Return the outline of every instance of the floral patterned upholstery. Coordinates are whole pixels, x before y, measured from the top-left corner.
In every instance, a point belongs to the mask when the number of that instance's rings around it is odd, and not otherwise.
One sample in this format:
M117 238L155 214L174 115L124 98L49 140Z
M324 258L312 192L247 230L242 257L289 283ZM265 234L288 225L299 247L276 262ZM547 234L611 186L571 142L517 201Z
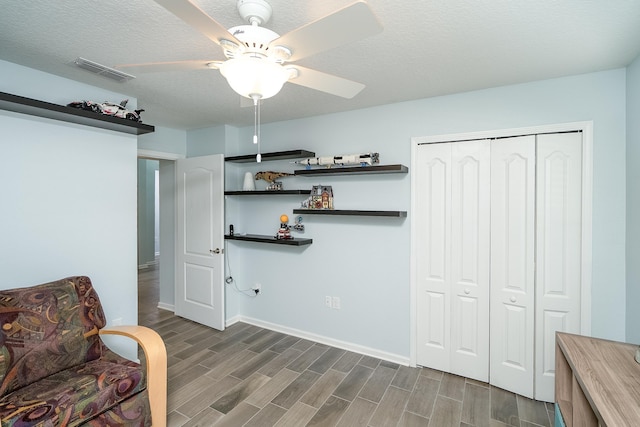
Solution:
M85 276L76 276L49 283L27 288L0 290L0 419L2 426L73 426L85 424L92 426L150 426L151 421L144 369L137 363L124 359L108 349L97 334L106 323L101 304L89 278Z

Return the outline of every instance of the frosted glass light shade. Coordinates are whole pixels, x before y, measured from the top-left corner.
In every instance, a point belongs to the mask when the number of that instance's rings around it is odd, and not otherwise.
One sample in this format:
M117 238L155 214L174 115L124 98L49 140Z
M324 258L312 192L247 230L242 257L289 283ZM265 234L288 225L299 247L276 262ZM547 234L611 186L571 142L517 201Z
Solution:
M288 79L289 73L285 68L278 64L265 59L249 57L242 57L227 60L218 67L222 74L227 80L233 90L244 97L251 98L257 97L261 99L265 99L273 96L279 92L284 84Z

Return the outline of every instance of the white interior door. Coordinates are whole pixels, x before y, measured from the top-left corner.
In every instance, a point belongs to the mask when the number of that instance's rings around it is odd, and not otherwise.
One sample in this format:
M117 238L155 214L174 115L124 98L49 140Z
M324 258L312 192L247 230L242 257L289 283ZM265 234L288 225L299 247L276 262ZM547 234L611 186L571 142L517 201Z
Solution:
M535 233L535 135L494 140L491 146L491 266L490 367L490 384L533 398L534 368L534 307L535 285L534 269Z
M417 331L419 344L417 364L484 381L488 381L489 357L489 211L490 148L488 140L441 144L425 144L418 148L419 166L416 171L419 194L416 213L421 218L416 235L419 256L417 265L418 291Z
M176 160L176 281L175 314L222 331L225 325L224 290L224 155L213 155Z
M417 263L416 267L417 289L417 363L423 366L450 372L450 353L451 289L450 278L451 262L450 231L451 187L451 144L426 144L420 146L417 151L416 186L416 214L419 219L416 228Z
M489 274L490 256L490 140L452 143L451 208L451 289L452 316L451 325L451 373L487 382L489 378L489 298L490 278Z
M581 315L581 272L582 186L582 132L537 135L536 190L536 335L535 400L554 401L555 365L555 331L580 333Z

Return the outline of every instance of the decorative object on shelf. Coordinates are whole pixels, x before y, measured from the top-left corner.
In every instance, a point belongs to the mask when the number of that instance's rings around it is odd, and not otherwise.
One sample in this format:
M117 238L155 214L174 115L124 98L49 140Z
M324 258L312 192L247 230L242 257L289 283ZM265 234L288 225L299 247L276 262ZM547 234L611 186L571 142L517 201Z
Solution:
M138 122L141 122L140 114L145 109L127 110L125 105L129 102L127 98L119 104L108 102L98 103L91 101L75 101L67 104L67 106L110 116L121 118Z
M280 217L280 227L275 237L279 240L286 239L293 239L290 232L290 228L288 224L289 220L288 216L286 214L282 214Z
M302 225L303 219L301 215L297 215L295 219L295 223L292 227L292 229L301 233L304 233L305 229L305 227L303 223Z
M333 192L331 186L318 185L312 187L309 198L302 202L301 207L304 209L331 210L334 209L333 200Z
M250 172L246 172L244 178L243 187L243 191L255 191L255 181L252 173Z
M266 190L273 191L278 191L283 189L282 183L276 180L279 178L290 176L292 176L295 174L285 172L261 171L262 172L257 172L255 176L255 180L260 180L260 179L264 180L269 183Z
M312 165L324 166L328 167L337 166L358 165L363 166L370 166L379 163L379 153L365 153L361 154L356 154L335 156L308 158L294 162L295 163L305 165L307 169L311 169Z
M95 114L80 109L19 96L0 91L0 109L55 120L119 132L134 135L140 135L150 133L155 131L154 126L128 120L123 120L110 116Z

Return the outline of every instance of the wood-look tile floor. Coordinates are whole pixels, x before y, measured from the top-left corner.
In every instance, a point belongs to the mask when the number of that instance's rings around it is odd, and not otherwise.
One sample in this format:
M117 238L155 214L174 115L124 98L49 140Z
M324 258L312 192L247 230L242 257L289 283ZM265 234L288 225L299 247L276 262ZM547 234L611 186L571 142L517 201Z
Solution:
M139 323L154 329L164 338L168 354L168 426L258 426L350 426L494 427L507 426L530 427L540 426L553 427L553 405L525 398L481 382L426 368L411 368L242 323L235 324L221 332L178 317L167 311L158 309L158 270L151 268L139 272Z

